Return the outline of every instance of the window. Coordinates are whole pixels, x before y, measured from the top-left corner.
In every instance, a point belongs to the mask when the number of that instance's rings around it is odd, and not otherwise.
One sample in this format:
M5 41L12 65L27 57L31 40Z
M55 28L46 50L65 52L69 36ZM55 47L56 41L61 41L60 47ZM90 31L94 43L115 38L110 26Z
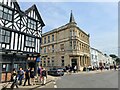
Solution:
M64 51L64 44L60 44L60 47L61 51Z
M94 55L92 53L92 59L94 59Z
M70 30L70 36L72 36L72 30Z
M70 47L72 47L72 41L70 41Z
M28 20L28 28L36 30L36 21L29 19Z
M50 36L48 36L48 43L50 43Z
M54 66L54 57L52 57L52 66Z
M1 5L0 7L0 18L2 18L6 20L12 21L12 10L10 10L4 7L4 9Z
M48 66L50 66L50 58L48 58Z
M2 71L7 71L7 72L11 70L11 68L10 64L2 64Z
M46 53L46 47L44 47L44 53Z
M52 35L52 41L54 41L54 35Z
M50 46L48 46L47 49L48 53L50 50Z
M54 45L52 45L52 52L54 52Z
M64 56L61 56L61 66L64 66Z
M2 29L0 29L0 35L1 37L0 42L9 43L10 43L10 32Z
M97 55L95 55L95 59L97 60Z
M26 46L33 47L35 47L35 39L31 37L27 36L26 37Z
M72 48L76 49L76 41L73 41L73 45L74 47Z
M44 66L46 66L46 58L44 58Z
M3 14L3 8L4 7L0 6L0 18L2 18Z
M44 39L44 44L46 44L46 36Z

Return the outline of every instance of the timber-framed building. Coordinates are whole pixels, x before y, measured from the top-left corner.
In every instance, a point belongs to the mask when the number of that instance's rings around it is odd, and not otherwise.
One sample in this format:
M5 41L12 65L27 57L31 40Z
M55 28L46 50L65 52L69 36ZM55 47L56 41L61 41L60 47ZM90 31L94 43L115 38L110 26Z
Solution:
M35 67L36 63L36 60L39 61L40 52L41 40L42 29L45 25L36 6L36 5L31 6L31 7L24 11L22 11L17 1L15 0L7 0L7 3L5 0L1 0L0 5L0 57L1 55L0 62L0 80L1 82L10 80L10 73L13 68L19 69L18 68L22 67L24 70L27 66L37 68Z

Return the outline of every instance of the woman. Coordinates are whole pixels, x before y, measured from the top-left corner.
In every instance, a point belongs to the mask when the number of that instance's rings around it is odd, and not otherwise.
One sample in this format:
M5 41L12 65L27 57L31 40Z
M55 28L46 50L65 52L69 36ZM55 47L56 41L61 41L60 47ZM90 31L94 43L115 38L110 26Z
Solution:
M11 74L11 81L14 81L16 74L17 74L15 68L14 68Z
M35 80L35 72L33 67L30 72L30 76L32 85L36 85Z
M12 80L13 82L11 86L12 90L13 89L15 85L17 89L18 87L18 75L15 69L13 69L12 74Z
M46 83L47 75L47 71L45 69L44 67L41 73L43 74L41 74L42 76L42 85L45 85Z

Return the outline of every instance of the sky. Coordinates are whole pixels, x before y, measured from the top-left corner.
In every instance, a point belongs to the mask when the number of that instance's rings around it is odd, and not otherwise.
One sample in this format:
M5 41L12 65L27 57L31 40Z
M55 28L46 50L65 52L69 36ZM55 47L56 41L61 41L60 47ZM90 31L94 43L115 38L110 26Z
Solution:
M90 46L99 50L109 55L110 54L114 54L118 55L118 2L80 2L75 2L71 1L73 2L19 2L20 7L23 11L30 7L35 3L45 24L45 26L43 29L43 33L54 29L59 27L68 23L70 18L70 14L71 10L72 10L74 17L78 27L80 28L88 34L90 34Z

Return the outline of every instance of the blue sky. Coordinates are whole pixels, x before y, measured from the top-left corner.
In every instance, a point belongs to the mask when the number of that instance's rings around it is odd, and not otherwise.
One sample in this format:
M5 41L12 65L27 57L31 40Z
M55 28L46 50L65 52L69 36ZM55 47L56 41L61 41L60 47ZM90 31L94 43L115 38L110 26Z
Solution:
M44 21L46 26L43 28L43 32L46 32L63 25L68 23L69 21L70 13L72 9L73 13L76 22L79 27L85 32L90 34L90 43L91 47L95 48L103 52L103 53L107 53L108 55L112 53L114 54L118 54L118 3L116 2L19 2L20 6L23 11L25 10L34 4L36 4L37 7Z

